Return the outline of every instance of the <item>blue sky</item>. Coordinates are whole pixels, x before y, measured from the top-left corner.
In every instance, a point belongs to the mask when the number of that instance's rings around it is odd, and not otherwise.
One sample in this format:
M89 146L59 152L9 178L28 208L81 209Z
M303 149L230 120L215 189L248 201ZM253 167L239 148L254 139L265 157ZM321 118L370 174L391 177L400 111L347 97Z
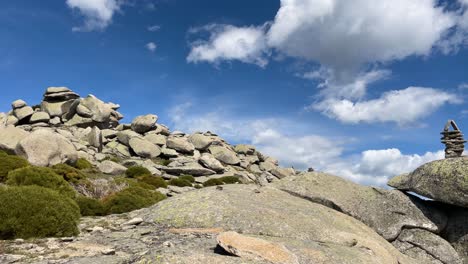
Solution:
M304 169L310 167L330 172L365 184L384 185L389 177L412 170L423 163L443 157L439 134L448 119L455 119L463 131L467 128L468 108L465 104L468 87L468 23L467 0L450 1L416 0L359 0L351 2L344 0L239 0L235 1L143 0L16 0L0 2L0 111L7 112L13 100L21 98L32 104L40 102L45 88L51 86L67 86L83 96L91 93L106 101L119 103L128 123L137 115L155 112L160 118L160 122L182 131L213 130L232 143L253 143L265 152L280 159L283 165Z

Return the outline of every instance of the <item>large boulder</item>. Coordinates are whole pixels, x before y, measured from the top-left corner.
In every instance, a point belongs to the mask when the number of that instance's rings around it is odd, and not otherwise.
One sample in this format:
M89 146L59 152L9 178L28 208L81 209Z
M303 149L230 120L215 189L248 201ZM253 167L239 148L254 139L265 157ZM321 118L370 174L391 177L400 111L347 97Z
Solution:
M8 126L4 127L0 127L0 150L2 150L12 154L15 153L16 147L18 143L29 135L29 132L27 132L19 128L17 128L13 126Z
M395 264L414 263L418 262L402 254L389 243L368 227L353 218L318 204L290 195L285 192L269 187L259 189L251 185L225 185L221 190L215 187L185 193L159 203L151 209L141 213L143 219L176 228L221 228L227 231L235 231L245 236L253 236L266 241L273 242L277 245L282 245L295 255L300 263L391 263ZM217 241L226 246L226 241ZM262 249L257 247L256 252ZM236 247L241 246L236 243Z
M161 152L160 148L156 145L144 139L136 137L129 139L129 145L132 150L139 156L145 158L153 158L158 157L161 153Z
M34 166L41 166L43 167L50 166L62 163L74 164L78 158L78 154L73 144L68 139L61 135L53 132L47 129L40 129L33 132L19 142L16 148L16 154L25 158Z
M48 123L50 121L50 117L48 113L40 111L38 111L33 114L30 119L30 123L38 123L43 122Z
M209 149L210 153L218 160L226 164L231 165L237 165L241 162L234 151L231 150L226 147L222 146L214 145L215 146L210 146Z
M434 161L423 165L411 173L398 176L390 180L388 184L390 186L403 191L410 191L429 198L449 204L456 205L464 207L468 207L468 157L461 157Z
M41 110L47 113L52 117L61 117L65 114L69 112L72 106L75 102L75 101L76 100L72 99L70 100L59 102L53 102L43 101L41 104Z
M113 175L120 175L126 172L127 168L115 162L109 160L105 160L107 161L104 161L98 165L98 169L102 172L106 174Z
M166 145L167 137L163 135L151 133L144 136L144 139L154 144L159 146L163 146Z
M14 115L18 118L19 121L21 121L27 118L32 116L34 114L34 110L29 106L23 106L25 107L18 108L13 111Z
M146 115L144 116L139 116L135 118L132 122L131 126L132 130L138 133L143 134L155 128L156 123L158 119L158 116L154 115Z
M206 136L202 134L198 133L193 133L189 138L189 140L194 146L197 150L205 150L215 141L212 137Z
M194 152L195 148L193 144L189 142L187 138L184 137L170 136L167 140L166 144L167 148L173 149L181 153L187 154L191 154Z
M319 203L349 215L361 221L371 227L386 239L391 241L397 238L403 228L423 228L437 233L443 230L447 222L447 218L443 212L434 207L427 205L418 198L408 196L401 192L396 190L387 190L359 185L339 177L323 173L314 172L312 173L304 173L295 177L288 177L274 183L273 186L294 195L304 197L313 202Z
M80 104L81 105L87 108L92 114L91 119L96 122L101 123L109 122L110 120L111 114L113 111L111 105L105 103L94 96L92 95L88 95L88 97L81 99Z
M441 263L446 264L463 264L462 260L450 243L438 236L426 230L420 229L404 229L401 233L397 240L393 241L392 244L401 252L409 256L419 260L423 263L432 263L437 264Z
M225 167L222 165L220 161L219 161L210 154L208 153L203 153L200 158L199 161L205 167L215 171L219 173L221 173L225 171Z
M117 134L117 138L119 142L127 146L129 146L130 140L133 138L141 138L141 135L133 131L129 130L125 130L123 131L119 131Z

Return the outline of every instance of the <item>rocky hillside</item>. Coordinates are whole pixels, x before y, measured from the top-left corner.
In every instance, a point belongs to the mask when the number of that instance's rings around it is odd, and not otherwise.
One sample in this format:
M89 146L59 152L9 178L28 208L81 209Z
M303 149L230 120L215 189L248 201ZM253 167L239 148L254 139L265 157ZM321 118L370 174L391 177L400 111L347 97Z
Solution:
M1 116L0 149L10 154L0 154L0 185L0 201L0 224L0 237L10 238L0 242L0 263L233 263L259 263L296 264L321 263L468 264L468 159L464 157L447 159L428 163L409 174L397 176L389 182L392 190L362 186L332 175L316 172L300 172L280 167L274 158L264 156L252 146L242 145L232 146L212 132L186 134L176 131L172 132L165 126L157 123L157 115L137 116L131 124L119 124L118 105L103 102L93 96L83 98L66 88L48 88L40 105L31 107L21 100L13 102L12 111ZM51 218L65 224L37 239L38 232L51 222ZM14 228L22 215L33 228ZM46 204L49 198L58 209L59 213ZM407 192L413 192L434 200L424 200ZM43 221L40 216L48 214L50 218ZM37 211L29 210L34 206L40 207ZM64 214L72 221L64 221ZM79 218L78 205L83 217Z

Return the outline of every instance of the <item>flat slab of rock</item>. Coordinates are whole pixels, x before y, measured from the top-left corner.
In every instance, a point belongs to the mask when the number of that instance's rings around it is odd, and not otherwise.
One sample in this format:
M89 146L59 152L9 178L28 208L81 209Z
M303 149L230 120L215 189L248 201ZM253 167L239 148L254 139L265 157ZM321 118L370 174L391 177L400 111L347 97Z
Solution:
M353 218L323 206L269 187L259 189L255 186L247 185L225 185L222 190L212 187L185 193L163 201L142 213L146 222L154 221L158 224L167 225L176 228L221 228L225 230L234 230L246 236L252 236L272 242L284 245L299 258L300 263L316 263L319 258L321 263L402 263L420 263L402 254L383 238L359 221Z
M404 191L410 191L418 194L444 203L461 206L467 208L468 208L468 157L461 157L434 161L423 165L410 174L406 174L395 177L388 182L388 185L397 189Z
M162 170L170 174L180 175L183 174L195 176L207 176L211 175L216 174L216 172L212 170L199 166L184 166L180 167L166 167L162 168Z
M268 263L279 264L299 264L298 258L283 245L267 241L262 239L241 235L236 232L225 232L218 235L217 239L218 245L228 252L232 254L248 260L261 260L268 261Z
M3 150L10 153L11 154L15 153L15 150L18 143L29 135L29 133L19 128L17 128L13 126L9 126L5 127L0 127L0 150Z
M108 161L104 161L98 165L98 169L102 172L106 174L113 175L119 175L125 173L125 172L127 169L127 168L117 163L107 160Z
M144 139L136 137L129 139L129 145L132 150L139 156L145 158L153 158L158 157L161 153L161 152L160 148L156 145Z

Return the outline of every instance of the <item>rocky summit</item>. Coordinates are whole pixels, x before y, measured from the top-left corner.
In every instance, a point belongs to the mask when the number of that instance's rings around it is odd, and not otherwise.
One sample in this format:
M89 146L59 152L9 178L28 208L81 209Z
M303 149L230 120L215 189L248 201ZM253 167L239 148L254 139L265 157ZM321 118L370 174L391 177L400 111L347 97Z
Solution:
M171 130L159 122L156 114L136 116L130 124L120 124L123 117L118 111L120 105L104 102L92 95L82 97L67 87L51 87L45 90L43 101L30 107L23 99L11 103L11 111L0 115L0 240L0 263L185 263L189 264L244 263L306 264L311 263L468 264L468 158L458 157L428 163L408 174L397 176L388 183L394 190L359 185L339 177L310 169L307 173L281 167L276 159L263 154L251 145L231 145L219 135L209 131L189 134Z

